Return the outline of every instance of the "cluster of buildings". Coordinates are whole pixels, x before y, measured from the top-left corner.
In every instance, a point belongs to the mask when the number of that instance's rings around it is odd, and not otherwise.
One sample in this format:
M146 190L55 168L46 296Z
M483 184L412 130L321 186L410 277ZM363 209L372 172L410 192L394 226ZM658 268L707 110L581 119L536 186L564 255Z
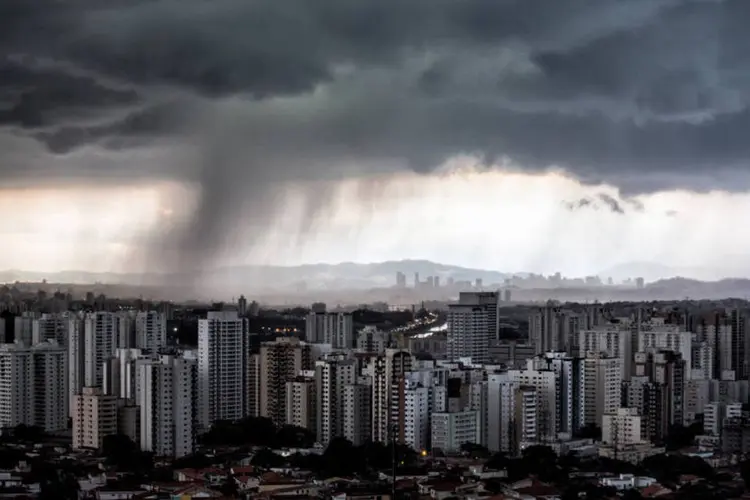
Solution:
M576 308L551 303L530 313L528 339L504 343L496 341L500 312L497 293L462 293L459 302L448 307L447 359L464 361L464 366L483 371L472 393L487 392L485 414L490 426L483 443L492 450L515 451L532 443L556 447L589 446L575 439L586 429L598 428L603 433L596 451L601 455L637 462L664 449L659 447L675 427L703 423L704 434L697 439L701 452L748 453L748 343L746 313L736 309L722 310L692 314L688 311L678 313L672 309L658 311L639 306L625 316L616 316L612 310L599 304Z
M34 425L53 433L71 428L74 449L101 448L107 435L126 434L145 451L169 458L193 454L197 436L219 421L234 421L249 417L268 417L276 426L293 425L311 430L323 447L341 435L356 445L396 440L420 452L455 453L467 442L515 455L530 445L546 444L561 453L574 450L636 462L664 450L661 446L673 428L703 422L704 433L697 440L702 450L739 454L750 452L748 337L745 312L737 310L718 311L706 317L677 316L639 307L623 317L598 304L577 309L552 303L530 311L528 337L511 343L499 340L503 301L497 292L465 292L448 309L445 341L440 355L431 356L404 339L372 327L356 329L351 313L329 312L319 304L307 316L304 337L284 336L255 345L248 318L236 310L209 311L198 323L198 346L179 350L167 346L167 318L158 311L27 313L15 319L15 342L0 344L0 426ZM602 438L593 441L584 431L598 429Z

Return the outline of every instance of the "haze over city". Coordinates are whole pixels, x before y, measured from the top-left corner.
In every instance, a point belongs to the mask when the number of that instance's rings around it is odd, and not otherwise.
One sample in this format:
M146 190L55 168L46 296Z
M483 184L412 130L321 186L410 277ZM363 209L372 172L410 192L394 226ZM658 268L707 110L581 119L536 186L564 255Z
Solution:
M97 1L5 0L0 7L0 170L0 208L7 215L0 252L1 268L40 271L194 271L223 265L370 262L415 258L502 271L591 275L623 263L646 262L701 270L704 279L750 275L743 257L750 249L750 237L737 229L737 217L750 209L747 129L748 113L747 20L750 4L742 1L539 1L511 2L387 1L364 3L324 0L299 5L259 1Z

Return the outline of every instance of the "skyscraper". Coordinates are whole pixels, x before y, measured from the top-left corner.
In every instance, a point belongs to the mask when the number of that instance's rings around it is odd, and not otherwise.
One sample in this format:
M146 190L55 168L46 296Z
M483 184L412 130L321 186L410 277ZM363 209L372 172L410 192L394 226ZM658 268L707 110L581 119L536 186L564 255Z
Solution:
M155 311L142 311L137 313L135 320L135 347L155 354L158 350L166 345L167 336L166 332L167 324L166 315Z
M312 366L310 346L296 338L290 337L283 337L271 342L264 342L261 346L259 360L259 373L260 377L259 390L259 410L260 416L270 418L278 427L286 424L287 382L294 379L301 370L310 370Z
M207 314L207 318L199 320L198 343L199 428L207 429L218 420L239 420L248 415L248 387L250 375L249 356L249 336L247 319L239 317L237 311L212 311Z
M475 363L489 363L489 344L498 337L499 328L498 315L498 292L460 292L458 303L449 305L447 339L448 359L455 360L462 358L470 358Z
M173 356L162 355L158 359L138 362L138 374L140 390L137 403L140 410L140 446L142 450L153 452L158 456L181 457L192 453L197 432L197 365L195 361Z

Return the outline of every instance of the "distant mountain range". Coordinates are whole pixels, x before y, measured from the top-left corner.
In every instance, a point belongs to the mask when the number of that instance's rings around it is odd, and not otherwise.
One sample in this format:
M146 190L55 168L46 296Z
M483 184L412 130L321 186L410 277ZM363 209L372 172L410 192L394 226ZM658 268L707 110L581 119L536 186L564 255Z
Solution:
M403 260L364 264L348 262L336 264L313 264L294 266L253 265L225 267L201 273L198 279L213 284L222 284L228 287L243 286L255 286L259 288L272 288L303 287L328 289L389 287L396 284L396 273L401 272L406 275L408 285L413 286L416 272L422 282L429 276L438 276L444 284L449 278L458 281L473 281L480 278L485 285L503 282L510 273L441 264L425 260ZM134 285L160 285L195 281L196 276L189 273L175 274L141 273L102 273L79 271L68 271L49 273L11 270L0 272L0 281L5 283L19 281L70 283L80 284L89 283L100 283Z
M362 290L390 287L396 285L396 273L401 272L406 275L408 287L413 287L416 272L422 282L430 276L438 276L444 285L450 278L456 281L474 281L480 278L486 287L503 283L505 279L514 275L525 275L529 273L511 273L442 264L424 260L403 260L364 264L347 262L338 264L314 264L295 266L277 266L255 265L225 267L197 274L122 273L100 273L80 271L69 271L50 273L11 270L0 272L0 282L11 283L16 281L79 284L101 283L115 285L144 286L175 288L184 287L220 290L240 293L268 291L311 291ZM648 284L642 291L610 288L598 290L594 295L628 294L636 293L645 297L698 298L750 297L750 279L730 278L717 281L709 280L717 275L715 270L692 268L677 268L651 263L630 263L604 270L598 275L605 279L611 277L617 282L630 278L643 277ZM548 293L540 290L541 295Z

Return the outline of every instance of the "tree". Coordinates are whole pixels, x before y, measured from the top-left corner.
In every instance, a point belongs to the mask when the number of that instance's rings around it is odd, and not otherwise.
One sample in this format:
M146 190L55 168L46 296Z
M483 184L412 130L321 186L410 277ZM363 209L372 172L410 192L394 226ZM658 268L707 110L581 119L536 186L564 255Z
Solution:
M740 473L743 480L747 489L750 489L750 460L746 459L740 463Z
M255 466L268 469L272 468L283 467L286 463L285 459L268 448L263 448L256 453L251 460L251 464Z
M602 437L602 431L600 427L593 423L590 423L580 428L574 435L578 438L585 439L593 439L599 441Z
M46 434L42 428L37 426L28 426L24 424L18 424L13 430L13 437L17 440L27 442L38 443L43 441L46 436Z
M622 500L642 500L643 497L639 491L634 489L629 489L624 492L622 496Z
M486 447L473 443L468 443L468 442L461 445L461 452L470 457L475 458L481 458L486 459L490 457L490 452Z
M313 433L307 429L301 427L290 425L284 425L277 430L276 437L276 445L281 447L296 448L307 448L312 447L315 443L315 437Z
M144 453L139 450L137 446L128 436L122 434L106 435L103 440L102 453L106 458L109 463L122 470L126 470L138 474L143 474L149 472L153 469L153 456L149 453Z

